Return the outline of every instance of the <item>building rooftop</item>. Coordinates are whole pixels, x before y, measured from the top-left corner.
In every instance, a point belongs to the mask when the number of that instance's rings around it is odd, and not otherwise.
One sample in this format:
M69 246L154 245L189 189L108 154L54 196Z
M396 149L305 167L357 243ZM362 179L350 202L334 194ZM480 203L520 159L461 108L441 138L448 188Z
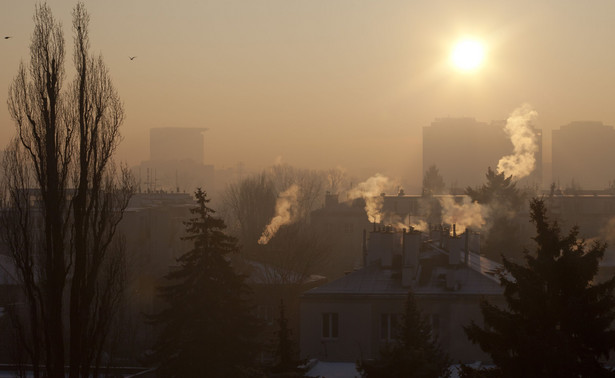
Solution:
M467 265L463 263L454 266L448 265L448 252L433 246L432 250L421 253L418 278L412 286L415 294L420 295L498 295L503 293L496 273L502 268L499 264L473 253L469 254ZM355 271L330 283L309 290L304 293L305 297L325 295L346 295L369 296L374 295L405 296L409 288L402 285L400 269L384 268L378 265L374 264ZM454 274L455 280L460 283L452 289L447 286L447 274Z

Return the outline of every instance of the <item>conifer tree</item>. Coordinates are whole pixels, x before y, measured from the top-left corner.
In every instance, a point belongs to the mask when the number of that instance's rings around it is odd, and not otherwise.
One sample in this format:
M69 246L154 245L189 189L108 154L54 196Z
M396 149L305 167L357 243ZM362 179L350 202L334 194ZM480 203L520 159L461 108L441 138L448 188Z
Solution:
M236 273L229 260L229 255L237 251L236 240L224 233L225 225L222 220L213 216L214 210L208 207L206 193L199 189L195 193L197 206L190 211L195 216L185 223L188 235L182 239L193 243L193 248L178 258L179 267L164 276L171 283L159 289L159 296L167 305L166 309L152 317L152 323L161 325L161 330L151 358L159 364L158 374L164 377L240 377L247 376L254 357L255 348L256 322L246 301L250 292L243 276Z
M502 255L509 257L521 258L522 245L520 237L520 230L517 221L516 214L520 211L525 200L525 195L517 187L512 175L507 177L503 173L496 173L489 166L486 175L486 183L475 189L470 187L466 187L466 194L473 200L489 208L488 214L489 232L484 233L481 248L482 253L494 261L500 261Z
M279 318L277 319L278 327L276 334L276 344L275 355L277 360L273 370L276 372L292 373L295 369L297 364L294 356L295 350L295 346L292 339L292 333L288 325L288 319L285 314L285 308L284 301L281 299L279 309Z
M396 341L388 344L381 349L379 358L371 361L359 361L357 367L364 378L393 378L397 377L422 378L429 378L448 377L450 361L448 355L439 348L437 339L433 334L431 326L417 307L413 292L409 290L405 306L405 312Z
M536 226L537 234L534 239L538 245L534 254L524 251L525 264L520 265L504 259L504 270L500 277L508 307L501 308L485 301L481 302L481 310L484 320L483 328L473 322L465 328L468 338L489 354L503 377L590 377L613 376L612 372L604 367L601 359L606 358L615 346L615 332L611 326L615 317L615 298L613 294L615 278L599 283L594 281L606 246L596 242L588 246L585 241L578 239L578 228L574 228L565 236L561 236L557 223L549 223L543 201L535 198L531 203L531 217Z
M440 173L436 165L432 165L423 175L423 195L428 195L426 196L437 194L443 194L445 190L446 185L443 178Z

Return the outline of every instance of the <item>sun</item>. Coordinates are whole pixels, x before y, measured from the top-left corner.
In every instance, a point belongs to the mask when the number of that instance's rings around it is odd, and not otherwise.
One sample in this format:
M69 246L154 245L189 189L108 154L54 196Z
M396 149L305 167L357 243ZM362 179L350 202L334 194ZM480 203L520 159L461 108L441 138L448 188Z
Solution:
M484 60L485 51L482 43L476 40L470 39L465 39L460 41L455 45L451 54L451 62L456 68L462 71L474 71L481 67Z

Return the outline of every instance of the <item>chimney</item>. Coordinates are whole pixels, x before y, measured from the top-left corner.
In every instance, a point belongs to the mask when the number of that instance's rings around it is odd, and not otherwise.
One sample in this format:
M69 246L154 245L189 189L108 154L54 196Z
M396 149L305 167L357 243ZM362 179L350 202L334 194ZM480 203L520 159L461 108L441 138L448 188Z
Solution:
M362 243L362 249L363 265L364 267L367 266L367 232L364 228L363 232Z
M393 264L394 255L401 255L401 242L400 233L393 232L386 228L376 231L370 233L369 240L367 244L367 252L366 265L370 265L378 262L383 268L391 268Z
M469 236L469 250L478 255L480 255L480 233L476 232L471 232Z
M332 194L328 191L327 190L325 197L325 207L327 208L335 206L339 204L338 194Z
M470 228L468 227L466 227L464 238L464 265L468 266L469 258L469 248Z
M421 231L410 230L409 232L403 232L402 237L402 286L407 287L411 286L413 282L418 279L419 263L419 253L421 242Z
M460 264L461 256L462 251L463 253L464 240L462 237L454 236L450 236L448 241L449 261L449 265L456 266Z

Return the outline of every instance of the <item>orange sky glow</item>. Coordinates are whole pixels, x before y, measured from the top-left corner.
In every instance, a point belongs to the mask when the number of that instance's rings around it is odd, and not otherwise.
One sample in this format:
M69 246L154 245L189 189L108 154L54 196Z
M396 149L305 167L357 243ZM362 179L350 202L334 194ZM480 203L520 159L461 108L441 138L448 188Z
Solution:
M538 112L537 126L548 132L574 120L596 120L615 126L615 50L609 47L615 36L615 1L595 1L588 4L570 0L554 2L432 1L428 2L335 0L197 1L121 0L85 1L90 17L91 48L102 53L127 110L122 132L124 139L116 157L133 165L148 158L148 130L152 127L207 127L205 163L221 168L243 162L248 169L262 169L281 157L282 162L302 167L325 168L340 167L367 175L380 172L420 187L422 129L438 117L473 117L481 121L501 120L522 103L530 103ZM3 0L0 16L0 34L13 37L0 42L0 143L4 145L15 131L6 107L7 91L21 60L27 61L35 1ZM489 47L481 70L470 75L451 68L450 61L451 47L461 36L473 35ZM69 50L73 39L70 28L73 1L55 0L49 2L55 17L62 21ZM68 58L67 73L72 73Z

